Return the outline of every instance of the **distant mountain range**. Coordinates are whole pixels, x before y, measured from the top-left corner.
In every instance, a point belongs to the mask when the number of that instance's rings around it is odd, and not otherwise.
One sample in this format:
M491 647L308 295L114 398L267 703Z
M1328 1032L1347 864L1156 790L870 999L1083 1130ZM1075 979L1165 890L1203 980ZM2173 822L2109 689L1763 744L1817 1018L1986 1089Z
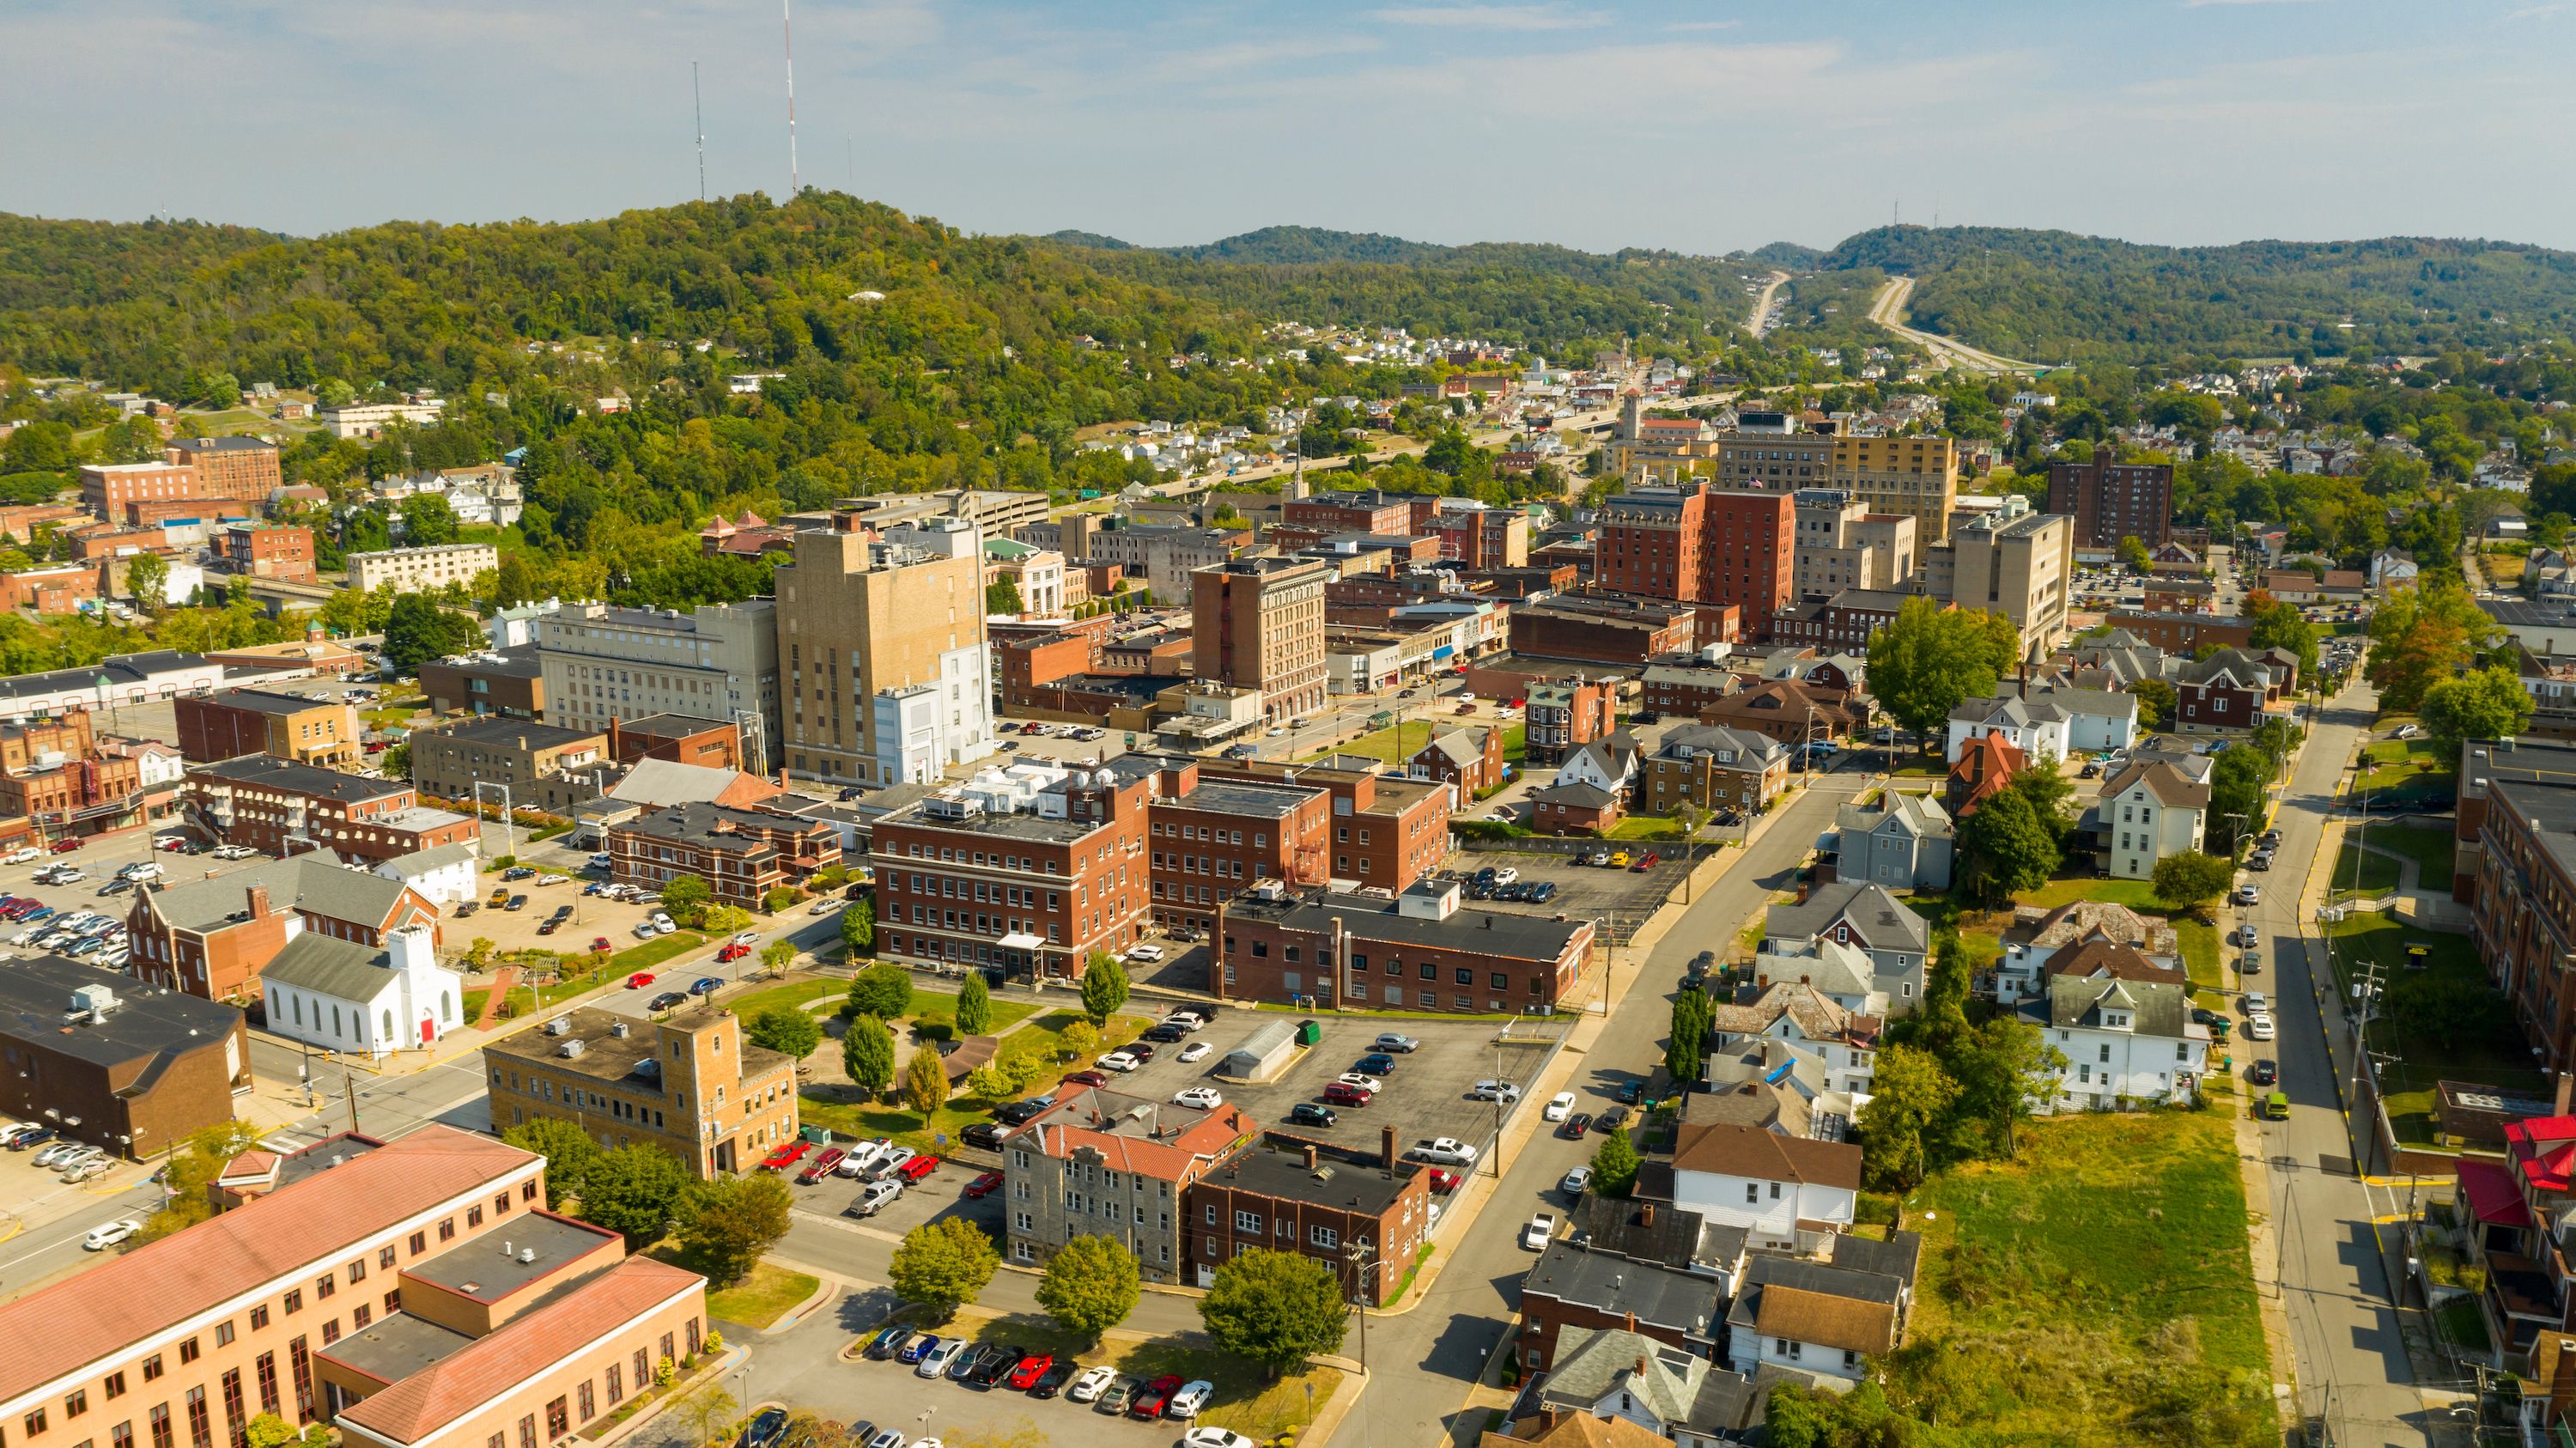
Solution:
M2056 231L2002 228L1893 226L1864 231L1825 251L1784 242L1718 257L1640 250L1603 255L1543 244L1487 243L1448 247L1377 234L1278 225L1196 246L1145 248L1094 233L1060 232L1043 241L1092 250L1097 264L1166 286L1261 311L1489 334L1544 346L1548 337L1611 322L1642 336L1676 338L1741 321L1746 275L1877 271L1916 278L1909 322L1999 353L2049 361L2163 362L2184 354L2206 356L2495 349L2576 335L2576 253L2484 240L2397 238L2315 243L2259 241L2212 247L2158 247ZM1525 307L1495 293L1516 285L1537 294Z

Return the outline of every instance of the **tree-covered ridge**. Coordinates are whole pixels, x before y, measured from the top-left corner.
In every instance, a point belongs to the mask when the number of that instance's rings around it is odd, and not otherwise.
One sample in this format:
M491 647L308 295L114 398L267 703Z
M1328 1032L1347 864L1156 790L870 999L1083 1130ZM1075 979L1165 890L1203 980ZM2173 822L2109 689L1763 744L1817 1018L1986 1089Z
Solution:
M66 305L88 306L150 294L169 273L191 271L278 241L273 234L243 227L157 220L138 224L46 220L0 213L0 312Z
M1911 324L2009 355L2045 360L2164 360L2183 352L2215 356L2429 352L2457 346L2490 349L2568 333L2576 324L2576 254L2508 243L2407 237L2320 243L2265 241L2191 248L2149 246L2058 231L1974 227L1930 228L1884 227L1850 237L1821 260L1825 270L1871 268L1918 278L1909 306Z

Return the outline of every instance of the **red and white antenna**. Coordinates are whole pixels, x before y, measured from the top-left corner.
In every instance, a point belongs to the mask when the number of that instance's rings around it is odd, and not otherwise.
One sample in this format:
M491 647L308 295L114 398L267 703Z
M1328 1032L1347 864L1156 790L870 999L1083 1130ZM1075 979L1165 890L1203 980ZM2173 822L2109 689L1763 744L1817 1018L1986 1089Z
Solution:
M782 25L785 43L787 116L790 147L791 177L790 201L799 191L793 92L792 29L791 0L782 0Z

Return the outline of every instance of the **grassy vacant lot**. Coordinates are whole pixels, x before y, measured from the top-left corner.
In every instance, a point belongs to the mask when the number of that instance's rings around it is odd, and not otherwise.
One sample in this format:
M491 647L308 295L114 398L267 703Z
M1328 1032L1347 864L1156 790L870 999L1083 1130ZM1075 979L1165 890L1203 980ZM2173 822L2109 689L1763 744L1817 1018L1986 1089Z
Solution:
M1608 840L1619 841L1678 839L1680 834L1679 826L1669 818L1652 816L1635 815L1623 819L1603 837Z
M828 1127L840 1136L867 1139L883 1136L922 1152L938 1153L967 1126L983 1120L1002 1102L962 1094L955 1096L927 1118L896 1100L861 1102L849 1100L849 1088L839 1086L808 1086L802 1094L801 1117L805 1124ZM1076 1011L1051 1011L1001 1041L1002 1059L1036 1055L1054 1062L1062 1058L1062 1033L1081 1017ZM1104 1049L1131 1041L1152 1022L1143 1016L1113 1017L1102 1034ZM1053 1090L1057 1074L1040 1076L1032 1091ZM1090 1064L1063 1059L1063 1070L1070 1071Z
M2467 937L2412 929L2392 914L2362 913L2326 927L2339 990L2346 991L2374 961L2389 1003L2369 1033L2370 1050L2378 1056L2391 1124L2402 1141L2429 1146L2433 1142L2434 1083L2443 1079L2483 1084L2509 1094L2545 1101L2552 1091L2549 1081L2530 1065L2530 1056ZM2494 1012L2492 1029L2466 1028L2445 1036L2419 1024L2406 1002L2418 992L2453 993L2473 1010L2481 1005ZM2411 946L2425 947L2424 968L2411 968Z
M2025 1130L2019 1161L1976 1164L1937 1176L1907 1199L1905 1224L1925 1235L1922 1282L1909 1345L1889 1360L1890 1394L1915 1414L1944 1425L1943 1444L2277 1443L2269 1370L2249 1261L2246 1209L2228 1122L2217 1112L2078 1116Z
M2119 904L2138 911L2161 914L2167 907L2155 896L2149 881L2109 878L2075 878L2056 880L2041 888L2016 897L2018 903L2052 909L2079 900L2100 900Z

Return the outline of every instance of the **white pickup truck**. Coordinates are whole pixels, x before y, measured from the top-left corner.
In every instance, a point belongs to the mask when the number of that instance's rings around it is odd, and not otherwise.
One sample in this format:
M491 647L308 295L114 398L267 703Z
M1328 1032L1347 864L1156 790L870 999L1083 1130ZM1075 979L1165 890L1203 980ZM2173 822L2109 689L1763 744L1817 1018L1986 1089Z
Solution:
M1470 1166L1477 1160L1477 1149L1456 1139L1443 1137L1420 1141L1408 1153L1413 1159L1443 1166Z

